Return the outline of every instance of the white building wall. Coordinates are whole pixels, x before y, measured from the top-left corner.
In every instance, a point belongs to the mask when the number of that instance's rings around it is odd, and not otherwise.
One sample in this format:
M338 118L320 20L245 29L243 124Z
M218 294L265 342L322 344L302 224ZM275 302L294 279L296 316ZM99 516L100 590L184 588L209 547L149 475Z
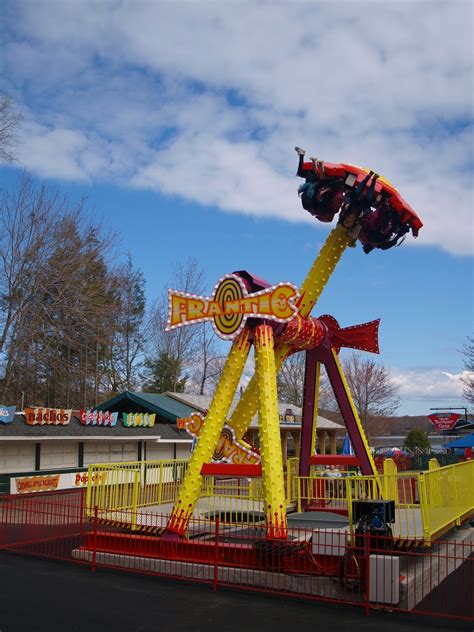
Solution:
M161 460L166 460L173 459L174 455L173 444L166 443L150 442L146 442L146 461Z
M115 441L111 442L103 441L84 441L84 467L96 463L135 461L138 459L138 442L125 442Z
M62 469L78 467L78 443L74 441L45 441L41 443L40 469Z
M182 444L176 444L177 449L176 452L176 458L179 459L189 459L191 456L191 443L184 443Z
M138 440L132 441L105 441L85 440L84 445L84 467L94 463L137 461L138 457ZM40 470L54 470L74 468L79 467L78 458L78 440L43 440L39 441L41 445ZM33 472L35 468L35 441L0 441L0 473ZM146 447L143 455L148 461L159 460L172 460L175 456L174 443L161 443L154 441L146 441ZM189 459L191 455L191 443L177 443L176 448L176 459Z
M35 468L35 442L25 441L0 441L0 473L23 472L33 471Z

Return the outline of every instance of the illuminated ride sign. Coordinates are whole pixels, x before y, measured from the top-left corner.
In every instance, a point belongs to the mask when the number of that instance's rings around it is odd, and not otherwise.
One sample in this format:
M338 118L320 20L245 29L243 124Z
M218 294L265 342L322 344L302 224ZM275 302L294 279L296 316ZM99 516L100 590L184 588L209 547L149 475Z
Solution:
M213 462L221 462L237 465L259 464L261 459L260 454L253 447L242 440L237 440L232 428L226 424L222 431L212 458ZM189 418L178 418L177 421L178 428L185 428L190 435L197 440L199 437L206 418L201 414L195 411Z
M168 290L169 302L169 309L167 331L186 325L200 322L211 321L218 336L227 340L235 338L242 330L248 317L265 319L283 323L289 322L295 316L298 310L293 303L298 296L297 288L292 283L281 283L264 289L255 293L248 293L243 281L239 276L232 274L223 277L217 284L211 297L199 296L173 290Z
M461 415L454 413L443 412L429 415L428 417L431 422L435 426L437 430L452 430L456 424Z

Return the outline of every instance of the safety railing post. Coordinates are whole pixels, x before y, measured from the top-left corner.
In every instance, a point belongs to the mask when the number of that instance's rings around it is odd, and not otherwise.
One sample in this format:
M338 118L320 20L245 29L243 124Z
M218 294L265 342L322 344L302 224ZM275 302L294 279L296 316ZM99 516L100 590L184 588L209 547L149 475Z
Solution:
M299 477L295 477L294 480L297 487L297 509L300 514L302 511L301 490L302 479Z
M0 515L1 519L0 524L0 550L2 546L7 544L7 531L9 523L9 515L8 508L9 510L8 502L10 502L6 499L2 500L0 497Z
M219 556L219 517L216 517L215 524L215 531L214 564L213 588L215 592L218 588L218 578Z
M253 478L249 479L249 484L248 491L249 499L253 501L255 498L256 496L255 483Z
M83 523L85 518L84 513L84 497L85 495L83 490L80 490L80 494L79 515L79 536L82 537L83 525Z
M132 498L132 505L131 509L132 513L131 518L131 527L132 531L136 530L137 522L138 497L139 492L140 476L140 470L136 469L134 472L134 476Z
M457 484L456 467L455 465L452 465L451 468L453 479L454 497L456 509L456 513L455 522L456 526L461 526L461 509L459 499L459 492Z
M92 562L92 572L96 572L96 563L97 541L97 535L98 513L98 507L96 504L94 507L94 514L93 535L93 539Z
M425 544L429 546L431 542L431 534L430 515L428 503L428 497L424 475L421 471L418 474L418 484L420 505L422 520L422 525L423 537Z
M351 536L353 536L353 525L352 502L352 484L351 477L346 477L344 482L346 487L345 494L346 498L348 515L349 525Z
M88 471L87 481L86 502L86 507L87 515L90 516L89 512L92 505L91 498L92 494L92 490L93 470L91 466L89 466Z
M365 574L365 613L367 617L370 612L370 552L371 544L370 531L366 531L364 535L364 549L365 567L366 565Z
M286 481L287 499L287 503L291 503L292 501L292 464L290 459L287 460Z
M163 497L163 462L161 462L159 468L159 473L158 494L158 500L157 498L158 505L161 505Z

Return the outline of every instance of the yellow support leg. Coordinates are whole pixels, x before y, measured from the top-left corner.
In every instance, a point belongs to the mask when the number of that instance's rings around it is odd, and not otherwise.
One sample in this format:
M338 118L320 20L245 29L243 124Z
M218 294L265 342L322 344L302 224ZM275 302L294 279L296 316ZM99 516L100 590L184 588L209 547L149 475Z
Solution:
M265 505L265 519L268 537L282 539L287 538L286 504L278 408L276 374L274 351L273 331L269 325L259 325L255 331L255 355L256 375L258 387L258 401L262 471Z
M321 371L321 363L316 361L315 372L314 404L313 407L312 430L310 455L316 454L317 446L317 422L319 406L320 379ZM310 464L309 469L309 475L311 476L316 469L316 466Z
M314 400L313 413L313 424L312 428L311 449L311 455L315 455L316 451L317 425L317 421L319 405L320 378L321 363L316 361L315 380Z
M302 285L299 291L300 295L297 304L301 316L305 318L309 316L347 246L353 245L354 240L347 235L347 230L338 224L331 232ZM257 384L254 376L247 387L229 421L235 433L237 440L242 438L257 410ZM289 345L276 342L275 347L275 359L276 371L278 372L290 349Z
M210 462L238 386L251 346L248 329L244 329L234 342L228 357L208 412L197 444L189 464L175 504L167 526L167 531L183 536L185 533L196 502L200 494L202 483L201 469L204 464Z

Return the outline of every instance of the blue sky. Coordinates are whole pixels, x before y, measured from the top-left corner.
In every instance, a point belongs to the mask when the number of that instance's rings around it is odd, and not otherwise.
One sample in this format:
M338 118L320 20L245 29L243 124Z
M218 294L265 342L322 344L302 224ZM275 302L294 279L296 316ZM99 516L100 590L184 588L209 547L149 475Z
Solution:
M430 407L464 405L459 377L463 369L462 345L473 332L473 167L472 2L248 2L76 0L5 0L3 6L1 89L15 97L24 118L16 166L0 168L3 184L13 182L22 167L76 199L86 194L90 206L123 236L116 253L131 250L135 264L145 272L149 302L157 298L170 275L172 262L195 257L207 271L210 289L221 275L243 267L272 281L301 282L330 228L314 221L298 202L295 144L324 160L370 166L392 181L425 222L418 240L408 238L400 248L365 255L359 247L344 254L314 313L332 313L344 326L382 317L380 333L381 361L390 368L402 396L401 414L427 414Z

